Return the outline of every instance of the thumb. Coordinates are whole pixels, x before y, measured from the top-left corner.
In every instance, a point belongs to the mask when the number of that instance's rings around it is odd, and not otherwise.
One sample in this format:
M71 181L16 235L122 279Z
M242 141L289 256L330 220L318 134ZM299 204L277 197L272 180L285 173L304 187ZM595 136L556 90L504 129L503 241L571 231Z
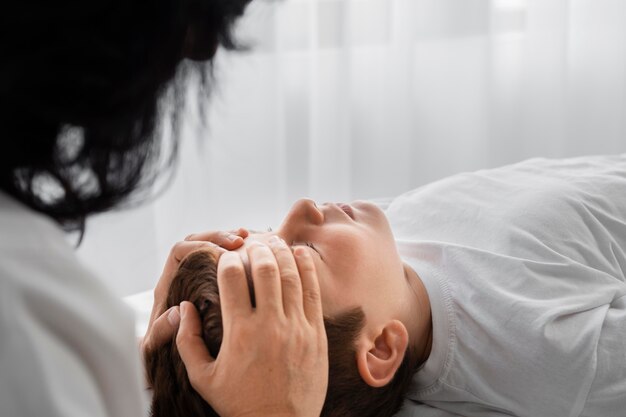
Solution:
M192 303L185 301L180 304L181 318L181 323L177 334L176 341L178 351L185 366L190 381L195 390L199 392L207 387L207 379L210 379L212 369L215 360L210 354L206 346L202 337L202 331L199 316L195 307Z
M171 341L177 330L180 322L180 310L178 306L174 306L169 309L159 316L153 323L150 331L149 338L145 347L145 350L152 351L170 341Z

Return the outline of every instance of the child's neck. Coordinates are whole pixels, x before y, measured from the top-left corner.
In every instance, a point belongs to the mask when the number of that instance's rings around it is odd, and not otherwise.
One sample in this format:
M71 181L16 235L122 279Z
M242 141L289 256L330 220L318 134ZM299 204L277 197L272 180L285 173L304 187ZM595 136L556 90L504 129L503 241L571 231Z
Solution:
M410 266L405 263L404 268L405 275L407 282L411 289L410 294L411 298L410 302L411 310L408 321L406 325L409 332L409 342L414 348L419 357L420 364L426 361L430 354L432 346L432 320L430 302L426 289L422 281L415 271Z

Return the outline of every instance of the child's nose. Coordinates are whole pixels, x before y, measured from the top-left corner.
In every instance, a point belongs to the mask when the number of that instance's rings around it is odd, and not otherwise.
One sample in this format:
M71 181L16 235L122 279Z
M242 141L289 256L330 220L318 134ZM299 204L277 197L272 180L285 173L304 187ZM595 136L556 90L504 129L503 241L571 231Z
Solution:
M320 225L324 223L324 216L322 211L317 206L313 200L309 199L299 199L292 207L285 220L285 226L298 227L296 226L311 224L316 225Z

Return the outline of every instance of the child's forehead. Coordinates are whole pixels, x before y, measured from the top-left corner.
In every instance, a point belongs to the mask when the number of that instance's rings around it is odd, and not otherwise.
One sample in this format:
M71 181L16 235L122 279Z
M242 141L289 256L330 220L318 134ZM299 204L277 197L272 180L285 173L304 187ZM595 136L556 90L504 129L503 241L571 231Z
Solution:
M246 247L250 246L253 242L257 242L268 243L269 239L276 233L269 231L249 231L249 235L244 239L244 243L241 247Z

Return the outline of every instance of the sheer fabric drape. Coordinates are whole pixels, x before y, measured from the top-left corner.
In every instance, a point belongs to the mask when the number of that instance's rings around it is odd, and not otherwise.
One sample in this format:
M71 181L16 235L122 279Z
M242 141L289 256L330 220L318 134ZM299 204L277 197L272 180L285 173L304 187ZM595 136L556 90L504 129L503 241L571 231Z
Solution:
M181 165L172 187L156 202L137 210L106 215L91 221L80 255L125 294L152 287L171 244L193 231L245 226L258 229L277 225L294 199L305 196L324 202L392 196L425 183L461 171L492 167L536 156L553 157L622 152L626 149L626 1L614 0L255 0L239 27L240 39L250 47L248 52L219 53L215 68L218 85L210 98L206 128L201 128L197 114L190 110L185 122Z

